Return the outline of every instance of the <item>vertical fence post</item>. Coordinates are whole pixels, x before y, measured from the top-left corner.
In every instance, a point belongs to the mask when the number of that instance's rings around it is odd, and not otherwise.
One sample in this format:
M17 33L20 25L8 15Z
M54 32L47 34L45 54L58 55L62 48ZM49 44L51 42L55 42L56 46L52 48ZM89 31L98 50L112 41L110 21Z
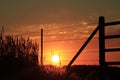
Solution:
M41 29L41 66L43 66L43 29Z
M105 20L103 16L99 17L99 64L101 67L105 66L105 50L104 52L105 48L105 38L104 40L105 32L105 28L104 23L105 25Z

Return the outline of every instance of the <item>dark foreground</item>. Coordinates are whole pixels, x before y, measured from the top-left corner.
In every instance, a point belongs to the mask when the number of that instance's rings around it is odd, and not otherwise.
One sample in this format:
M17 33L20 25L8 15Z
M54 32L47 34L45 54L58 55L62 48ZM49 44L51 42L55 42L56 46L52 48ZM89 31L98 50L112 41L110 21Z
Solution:
M33 42L28 38L29 39L25 39L21 37L13 36L10 35L4 36L1 32L0 37L0 80L120 80L120 68L114 67L108 67L100 68L99 66L87 65L79 65L70 67L69 70L64 67L56 67L49 65L43 66L39 66L38 63L38 52L39 48L37 44Z
M116 67L110 67L100 68L99 66L87 65L79 65L73 66L68 70L70 71L66 71L66 67L59 67L49 66L51 65L47 66L39 66L37 65L31 66L28 65L23 67L17 66L7 66L1 67L0 72L0 80L120 80L120 68Z

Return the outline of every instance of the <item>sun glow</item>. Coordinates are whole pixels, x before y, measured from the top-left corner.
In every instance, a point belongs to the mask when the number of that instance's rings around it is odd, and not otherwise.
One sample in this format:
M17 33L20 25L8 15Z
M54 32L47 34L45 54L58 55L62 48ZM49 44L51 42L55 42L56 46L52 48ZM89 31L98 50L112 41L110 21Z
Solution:
M60 57L57 55L53 55L52 58L52 62L56 63L60 61Z

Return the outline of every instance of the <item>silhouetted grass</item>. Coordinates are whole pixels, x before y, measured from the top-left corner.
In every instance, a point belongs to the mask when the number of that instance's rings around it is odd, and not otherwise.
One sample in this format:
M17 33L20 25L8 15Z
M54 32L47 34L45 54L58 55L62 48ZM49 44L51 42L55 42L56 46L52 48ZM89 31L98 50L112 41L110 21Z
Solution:
M1 33L0 38L0 80L57 80L55 79L60 80L65 80L65 74L62 72L65 71L61 68L57 68L52 66L39 66L38 63L38 46L37 44L32 42L29 38L27 39L21 37L9 35L3 36Z
M79 65L71 66L69 70L70 71L66 71L66 67L56 67L51 65L41 66L38 65L38 46L37 44L32 42L29 38L27 39L25 39L21 37L8 35L7 36L3 36L1 33L0 40L0 80L103 80L103 79L100 78L104 78L104 80L115 80L120 80L120 68L116 67L106 67L102 68L98 66L94 65Z
M38 51L38 46L37 44L32 42L29 38L27 39L25 39L21 37L9 35L3 36L1 32L0 39L0 75L1 75L0 77L3 78L8 78L8 80L10 76L11 78L13 74L16 74L18 76L17 74L23 75L23 74L28 71L25 71L31 68L31 70L35 68L36 66L37 68L38 59L38 55L37 57ZM20 71L21 73L21 74L19 73ZM16 77L15 75L14 77Z
M73 65L75 66L71 66L69 72L71 73L69 74L70 80L120 80L120 68L118 67L114 67L110 66L106 67L108 66L104 67L101 67L96 65Z

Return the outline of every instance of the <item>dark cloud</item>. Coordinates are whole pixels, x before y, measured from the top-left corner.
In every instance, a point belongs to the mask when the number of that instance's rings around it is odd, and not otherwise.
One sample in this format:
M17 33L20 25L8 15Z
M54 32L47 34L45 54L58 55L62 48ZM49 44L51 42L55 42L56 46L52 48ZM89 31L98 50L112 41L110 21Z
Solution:
M120 13L119 10L120 6L119 5L120 1L116 0L112 1L114 0L105 1L105 0L86 0L18 0L1 0L0 3L0 25L29 25L33 24L48 23L60 23L71 22L80 21L81 19L81 17L86 16L86 17L91 16L95 16L95 18L101 15L105 15L114 16L115 13L119 14ZM110 13L111 12L113 13Z

